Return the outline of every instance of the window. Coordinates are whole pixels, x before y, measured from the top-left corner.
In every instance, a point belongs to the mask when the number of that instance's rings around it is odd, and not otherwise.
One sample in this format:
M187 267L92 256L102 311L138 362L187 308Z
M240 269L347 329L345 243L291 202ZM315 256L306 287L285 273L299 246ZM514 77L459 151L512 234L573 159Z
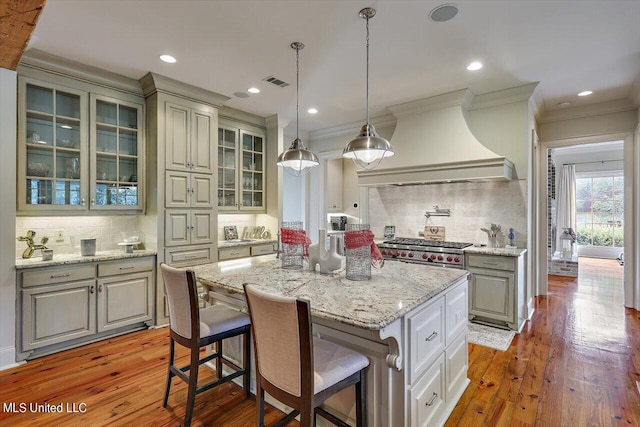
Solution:
M624 213L624 201L623 197L624 183L622 176L599 176L595 177L576 177L576 212L578 244L586 246L623 247Z

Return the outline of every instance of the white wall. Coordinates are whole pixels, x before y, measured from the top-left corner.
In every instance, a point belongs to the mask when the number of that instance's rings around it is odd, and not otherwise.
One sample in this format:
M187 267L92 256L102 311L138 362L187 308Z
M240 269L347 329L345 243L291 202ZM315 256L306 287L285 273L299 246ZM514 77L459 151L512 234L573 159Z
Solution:
M0 256L0 370L15 366L15 316L16 284L15 259L14 255L16 243L15 236L16 201L16 153L17 125L16 121L17 113L17 72L0 68L0 202Z

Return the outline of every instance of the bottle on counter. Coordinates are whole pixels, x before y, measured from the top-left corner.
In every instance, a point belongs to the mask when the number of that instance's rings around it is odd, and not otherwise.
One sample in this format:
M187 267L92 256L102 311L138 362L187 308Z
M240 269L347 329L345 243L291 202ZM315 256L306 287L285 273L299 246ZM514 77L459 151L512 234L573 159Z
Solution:
M509 247L516 247L515 237L515 233L513 228L509 228L508 238L507 245Z

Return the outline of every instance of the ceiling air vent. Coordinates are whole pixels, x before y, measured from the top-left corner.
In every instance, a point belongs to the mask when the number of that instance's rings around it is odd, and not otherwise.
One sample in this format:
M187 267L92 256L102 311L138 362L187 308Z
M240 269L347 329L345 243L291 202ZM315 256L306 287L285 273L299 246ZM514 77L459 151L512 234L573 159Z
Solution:
M277 86L282 88L290 85L287 83L273 76L269 76L269 77L262 79Z

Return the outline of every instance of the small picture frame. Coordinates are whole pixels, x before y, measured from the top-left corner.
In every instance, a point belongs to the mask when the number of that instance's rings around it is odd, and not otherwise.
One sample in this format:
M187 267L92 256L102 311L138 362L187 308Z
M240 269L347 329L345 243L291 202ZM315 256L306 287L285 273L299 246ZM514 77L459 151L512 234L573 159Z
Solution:
M395 226L391 225L388 225L384 227L384 237L387 238L394 238L395 232Z
M236 226L225 226L223 227L225 236L225 240L236 240L238 239L238 235L237 228Z

